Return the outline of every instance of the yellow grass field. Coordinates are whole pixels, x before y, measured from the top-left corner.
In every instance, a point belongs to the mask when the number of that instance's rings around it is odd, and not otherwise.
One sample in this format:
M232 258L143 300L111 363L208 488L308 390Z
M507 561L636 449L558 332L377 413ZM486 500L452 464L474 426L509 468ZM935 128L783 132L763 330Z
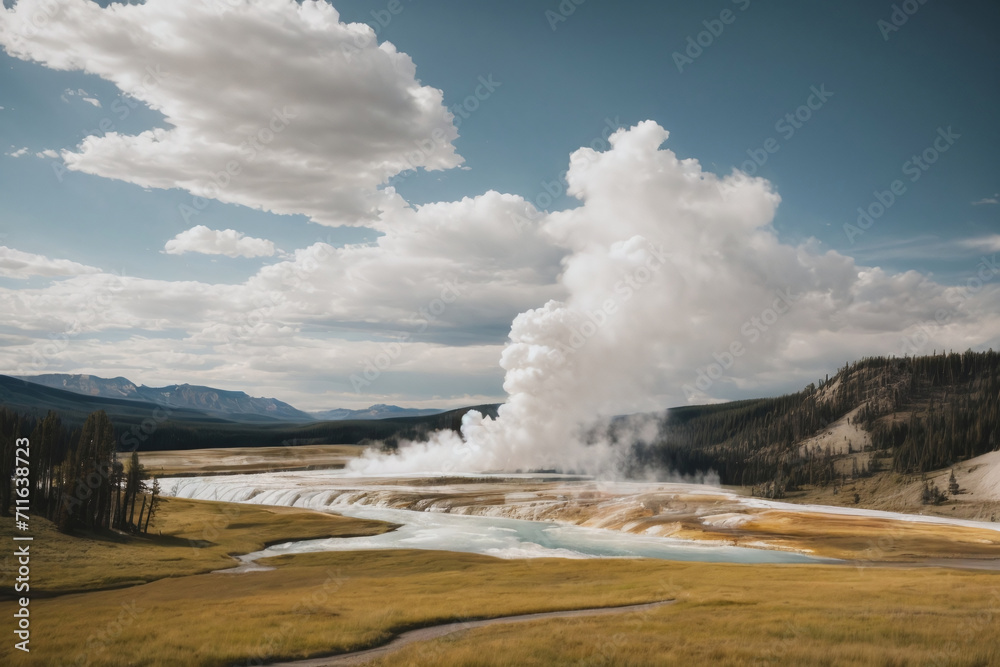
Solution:
M314 511L282 507L266 507L170 498L165 498L148 537L137 537L108 533L71 536L58 532L51 522L36 517L32 522L32 592L66 592L135 585L163 578L210 572L235 565L232 555L253 552L275 543L299 539L379 534L392 528L390 524L342 517Z
M242 574L182 574L183 566L160 558L170 547L157 541L195 535L233 505L171 500L164 509L162 533L150 548L133 541L84 550L56 564L33 560L37 585L80 589L123 584L128 579L170 577L134 586L50 597L34 596L31 603L32 636L30 656L14 650L10 641L0 647L0 664L183 665L243 665L356 649L384 643L402 630L449 621L553 610L628 604L675 598L679 603L650 611L593 618L557 619L471 631L464 635L412 645L375 663L385 665L661 665L665 664L1000 665L1000 574L928 568L863 568L848 566L703 564L647 560L502 560L478 555L423 551L392 551L302 554L268 559L275 570ZM239 516L216 528L212 549L253 550L263 543L301 535L318 513L239 505ZM220 552L211 559L186 565L203 571L230 561ZM371 523L342 529L384 530L385 526ZM4 600L0 613L9 618L15 604ZM183 544L180 559L192 558L191 546ZM110 574L127 562L128 576ZM317 533L331 532L328 524L313 526Z

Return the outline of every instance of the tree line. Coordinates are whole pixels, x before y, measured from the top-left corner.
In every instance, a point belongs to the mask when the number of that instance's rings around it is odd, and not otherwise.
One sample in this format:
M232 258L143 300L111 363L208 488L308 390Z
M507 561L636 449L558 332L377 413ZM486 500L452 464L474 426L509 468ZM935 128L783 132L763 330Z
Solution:
M1000 448L1000 354L992 351L950 353L918 357L871 357L846 365L835 374L796 393L774 398L747 400L715 405L685 407L668 411L655 442L639 445L634 452L642 465L658 465L686 474L715 470L725 484L760 487L764 495L775 496L804 484L825 484L838 481L833 464L836 454L827 449L801 447L800 443L858 407L858 411L850 420L869 433L874 452L871 465L855 470L855 476L877 472L880 458L890 458L893 471L919 474ZM847 443L847 447L861 449L861 443Z
M0 407L0 455L5 471L13 470L16 438L28 437L30 442L29 484L32 514L52 520L59 529L67 532L77 529L113 529L136 533L146 533L159 505L159 484L155 479L151 485L135 451L131 452L126 465L117 449L116 429L104 410L91 413L80 428L70 429L64 426L58 414L52 410L41 420ZM0 515L10 516L13 503L13 484L8 473L6 483L0 485Z
M877 409L863 409L859 414L865 427L870 431L873 447L892 456L892 468L900 473L924 472L941 468L998 449L998 425L1000 421L1000 355L991 351L977 354L970 352L913 359L902 379L890 396L891 400Z

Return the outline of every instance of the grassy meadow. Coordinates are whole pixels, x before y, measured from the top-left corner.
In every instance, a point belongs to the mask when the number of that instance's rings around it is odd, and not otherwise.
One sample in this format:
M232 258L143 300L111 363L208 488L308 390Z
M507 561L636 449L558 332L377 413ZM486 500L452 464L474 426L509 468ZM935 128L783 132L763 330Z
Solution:
M379 534L392 528L391 524L337 516L303 509L246 505L171 498L164 498L148 536L131 536L109 532L83 532L70 536L57 531L52 523L38 517L32 518L32 596L129 586L161 579L209 572L238 565L233 556L257 551L268 545L292 540Z
M411 646L372 664L387 665L545 665L764 664L987 665L1000 663L1000 574L930 568L863 568L848 566L703 564L647 560L505 560L470 554L408 550L304 554L267 559L274 570L241 574L205 573L232 563L228 554L252 551L271 541L385 530L388 526L291 509L170 500L164 506L155 537L114 542L39 532L34 559L31 656L0 646L0 664L215 665L254 664L372 647L407 629L457 620L675 599L679 603L649 611L593 618L556 619L487 628ZM87 591L45 597L38 589ZM14 602L2 601L0 614L10 614Z

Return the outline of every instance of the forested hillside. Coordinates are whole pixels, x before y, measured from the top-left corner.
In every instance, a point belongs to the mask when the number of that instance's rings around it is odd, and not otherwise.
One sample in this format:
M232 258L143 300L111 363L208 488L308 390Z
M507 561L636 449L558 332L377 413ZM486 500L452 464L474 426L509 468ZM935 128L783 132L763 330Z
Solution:
M992 351L977 353L971 351L919 357L869 357L844 367L834 376L792 395L707 406L686 407L668 411L659 439L638 452L644 464L658 464L683 473L711 470L718 472L723 483L766 487L765 495L780 496L784 490L808 483L824 484L836 478L832 452L801 445L803 441L844 417L868 433L868 442L846 443L848 449L865 447L872 467L855 472L868 475L884 462L898 472L925 472L997 449L1000 424L1000 354Z

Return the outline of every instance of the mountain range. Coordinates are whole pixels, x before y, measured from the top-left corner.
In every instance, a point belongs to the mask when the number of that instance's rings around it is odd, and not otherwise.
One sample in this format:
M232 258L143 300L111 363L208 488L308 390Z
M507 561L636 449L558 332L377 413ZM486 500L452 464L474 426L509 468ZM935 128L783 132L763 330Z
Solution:
M352 420L371 420L401 417L427 416L444 412L439 409L414 409L384 404L375 404L367 408L358 410L342 409L335 409L309 413L313 418L323 421Z
M68 428L79 428L91 413L102 410L109 416L118 434L120 448L124 451L139 450L190 449L321 444L350 444L372 441L394 444L401 440L417 440L430 432L443 429L458 429L466 412L472 408L496 418L498 405L481 405L421 416L404 416L382 419L345 419L325 421L280 421L272 417L255 414L210 413L189 407L179 407L133 398L105 397L52 387L0 374L0 412L17 414L23 419L38 420L53 410ZM171 392L172 400L192 396L192 392ZM126 385L120 383L119 390L136 396ZM245 393L232 391L242 399L241 405L247 405ZM221 392L221 398L227 398L228 392Z
M443 412L435 409L410 409L391 405L377 404L361 410L339 409L308 413L277 399L252 397L241 391L232 391L190 384L178 384L161 387L138 385L124 377L104 378L91 375L71 374L45 374L36 376L21 376L17 378L31 383L93 397L145 402L167 407L195 410L211 417L240 422L274 421L285 422L300 422L379 419L430 415Z

